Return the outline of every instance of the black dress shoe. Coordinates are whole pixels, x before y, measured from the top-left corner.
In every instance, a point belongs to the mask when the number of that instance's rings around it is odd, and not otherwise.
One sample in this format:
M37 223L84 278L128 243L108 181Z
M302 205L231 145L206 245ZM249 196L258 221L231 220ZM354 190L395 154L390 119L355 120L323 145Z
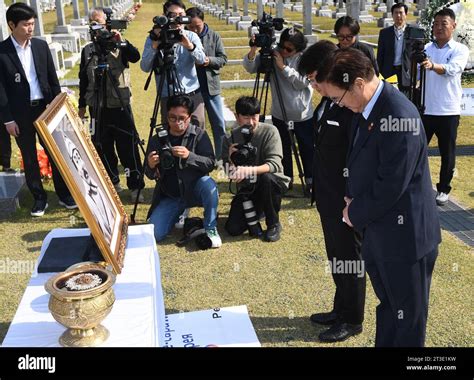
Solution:
M275 242L279 240L280 238L280 234L282 230L282 227L280 223L278 223L269 227L265 233L264 237L265 241L270 242Z
M319 313L313 314L310 316L310 320L314 323L320 324L323 325L332 325L336 323L338 318L338 315L333 311L325 313Z
M319 334L319 340L322 342L338 342L343 341L347 339L352 336L360 334L362 331L362 326L363 325L359 324L337 323L329 328L329 329Z

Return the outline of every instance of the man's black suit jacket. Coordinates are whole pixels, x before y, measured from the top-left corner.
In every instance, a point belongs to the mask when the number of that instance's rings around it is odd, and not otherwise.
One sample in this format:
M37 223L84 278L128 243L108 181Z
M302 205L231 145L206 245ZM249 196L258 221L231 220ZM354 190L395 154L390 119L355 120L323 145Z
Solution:
M380 72L384 78L388 78L395 74L393 67L395 48L395 31L393 26L391 26L380 30L379 34L377 54L377 61L379 68Z
M316 201L316 205L319 213L323 216L337 217L342 218L342 211L345 206L344 200L346 185L346 180L345 173L347 152L348 152L350 128L353 115L352 111L346 108L342 108L334 104L329 109L328 106L331 102L328 98L323 98L316 108L313 118L314 138L313 175L313 181L312 202ZM326 108L320 120L317 120L317 116L322 106Z
M353 122L353 146L348 158L347 166L349 172L347 185L348 195L353 200L349 207L349 218L357 231L364 233L362 252L364 259L370 258L390 262L415 262L434 250L441 241L439 218L435 202L428 162L426 137L418 110L402 93L386 83L367 120L360 114L355 114L354 119L358 119L359 131L358 136ZM409 122L413 131L397 131L396 120L403 121L406 129Z
M19 121L24 120L28 115L30 98L30 87L10 35L10 37L4 41L0 42L0 80L2 85L0 87L0 120L1 124L10 121ZM50 50L46 41L34 38L31 41L31 48L37 76L44 100L46 104L50 103L61 91L59 81L55 69Z

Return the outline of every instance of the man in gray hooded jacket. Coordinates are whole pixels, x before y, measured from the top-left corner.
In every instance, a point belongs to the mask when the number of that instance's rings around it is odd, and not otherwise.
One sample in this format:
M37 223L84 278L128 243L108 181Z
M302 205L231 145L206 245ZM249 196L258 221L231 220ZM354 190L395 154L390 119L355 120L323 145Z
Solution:
M301 56L307 45L307 41L302 32L294 28L288 28L282 32L278 46L273 52L273 61L274 73L270 78L270 84L272 95L272 105L271 112L273 124L277 127L282 141L284 174L291 179L290 186L291 190L293 179L293 170L291 142L287 126L293 126L302 160L306 184L311 186L312 180L312 166L313 146L312 123L313 108L311 100L312 94L312 89L307 79L299 74L297 69ZM260 65L260 54L257 53L258 46L252 46L249 53L244 56L243 63L244 68L250 73L258 72ZM283 112L277 97L276 82L278 83L287 117L284 121Z
M223 114L223 103L220 94L220 78L219 71L227 62L227 58L220 35L210 28L204 21L204 13L197 7L186 9L186 15L191 18L191 24L186 28L196 33L200 37L206 56L203 65L196 64L196 69L202 95L213 134L215 151L217 160L221 160L222 145L225 134L225 122Z

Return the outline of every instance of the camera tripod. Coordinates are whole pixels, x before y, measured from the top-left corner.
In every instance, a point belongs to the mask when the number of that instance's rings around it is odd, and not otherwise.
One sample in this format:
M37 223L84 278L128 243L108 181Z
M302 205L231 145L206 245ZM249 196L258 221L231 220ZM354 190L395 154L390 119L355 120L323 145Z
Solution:
M117 97L129 123L132 127L132 131L128 132L114 126L109 126L106 128L114 128L124 134L132 136L132 142L133 146L138 145L144 155L145 153L143 146L145 142L140 139L130 108L125 103L120 93L116 82L113 77L106 59L107 51L103 51L102 47L94 41L94 48L91 54L98 57L97 65L94 69L95 78L94 91L94 107L92 107L91 120L94 131L92 135L92 141L100 154L105 159L103 152L102 141L103 125L103 111L106 106L107 92L107 78L112 86L112 89ZM90 58L88 65L92 60Z
M260 122L264 122L267 108L268 93L270 85L271 76L273 75L274 79L278 102L281 109L284 123L287 125L287 129L290 139L291 145L291 149L295 158L299 176L303 189L303 195L304 197L308 196L301 160L295 136L294 127L288 120L286 109L283 102L280 85L276 77L275 67L272 58L272 50L264 47L260 50L260 65L257 71L257 75L254 83L253 96L259 99L260 105L264 99L263 107L263 111L260 116ZM261 74L263 74L263 81L260 87L261 78Z
M150 127L146 152L148 152L149 145L153 135L153 131L157 125L157 118L162 97L162 90L163 90L165 81L166 81L168 92L168 96L172 96L185 93L184 89L181 85L178 79L178 75L176 67L174 63L175 57L173 46L175 44L166 44L159 46L159 51L156 53L152 69L144 87L145 92L148 88L153 74L160 75L160 79L157 90L154 106L153 113L150 119ZM131 217L131 222L135 224L135 218L138 205L138 200L141 190L139 188ZM144 172L147 164L147 154L144 152L144 158L140 180L143 180L144 176ZM159 56L162 50L163 57ZM162 119L162 124L164 124Z
M410 100L417 108L420 114L423 115L425 110L425 93L426 73L426 69L422 66L419 67L420 72L419 85L417 89L417 72L419 61L416 56L412 56L410 62L411 69L410 74L410 83L408 96Z

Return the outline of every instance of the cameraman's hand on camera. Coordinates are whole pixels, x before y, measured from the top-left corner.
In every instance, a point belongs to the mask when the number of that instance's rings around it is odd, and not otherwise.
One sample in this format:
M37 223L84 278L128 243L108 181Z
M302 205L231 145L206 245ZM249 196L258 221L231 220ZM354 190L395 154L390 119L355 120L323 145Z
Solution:
M229 146L228 154L229 160L230 158L234 152L238 151L237 145L239 144L235 143ZM232 165L234 165L233 162Z
M257 168L253 166L238 166L236 167L232 165L229 169L229 173L228 176L229 178L237 183L239 183L247 179L255 178L257 174Z
M182 146L173 146L172 149L172 155L178 158L186 159L188 158L190 153L188 149L186 147Z
M258 46L254 45L255 41L255 35L252 35L250 41L253 46L250 47L250 52L249 50L248 56L249 60L253 61L254 60L257 53L257 51L259 48Z
M426 69L426 70L430 70L440 75L442 75L445 73L445 69L443 65L439 64L435 64L434 62L430 60L430 57L427 57L420 65Z
M160 161L158 153L156 151L152 151L148 156L148 166L153 169L157 168L157 164L158 165Z
M194 49L194 45L189 39L185 33L183 31L182 37L182 41L181 39L180 43L184 48L188 50L192 50Z
M112 30L112 31L114 35L114 37L113 37L116 42L120 42L123 41L122 36L120 32L121 31L116 30Z
M160 43L159 38L161 29L159 28L154 28L153 31L157 38L157 40L152 40L152 48L156 50L157 49L158 49Z
M273 52L274 62L276 66L280 71L284 69L285 65L284 60L280 53L276 50Z
M434 65L428 57L420 64L420 65L427 70L432 70Z

